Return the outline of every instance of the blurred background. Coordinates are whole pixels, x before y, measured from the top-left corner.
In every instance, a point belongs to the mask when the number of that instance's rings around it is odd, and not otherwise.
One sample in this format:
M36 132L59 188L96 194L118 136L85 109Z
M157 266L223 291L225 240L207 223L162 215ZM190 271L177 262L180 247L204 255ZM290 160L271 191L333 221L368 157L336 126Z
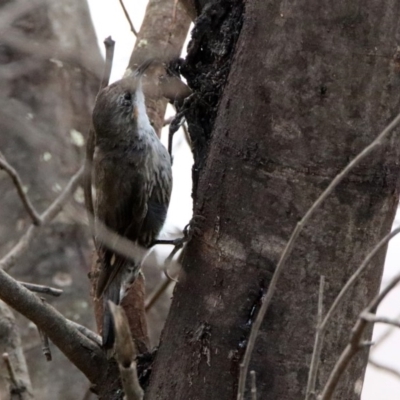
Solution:
M110 35L116 42L111 82L121 78L127 66L136 40L118 0L108 1L88 0L88 4L74 0L55 1L47 12L45 7L7 27L13 16L12 1L0 0L5 12L0 15L0 26L6 26L1 32L0 59L1 110L0 115L0 149L9 162L18 170L24 183L24 188L39 211L43 211L59 193L82 162L89 119L102 70L103 40ZM35 237L30 251L20 259L10 272L14 277L24 281L40 283L62 288L64 292L60 298L45 298L67 317L94 330L95 325L87 275L90 269L92 245L87 229L82 190L78 188L72 201L52 224L41 229ZM22 338L22 343L36 398L46 400L55 399L66 400L90 398L87 392L89 384L81 373L52 345L53 361L47 363L42 354L41 343L35 326L21 316L16 315ZM371 349L371 362L368 367L362 391L362 400L392 400L400 398L400 331L378 323L374 330L374 340L377 344ZM174 137L174 185L171 203L165 227L162 233L164 237L178 237L192 215L191 188L191 168L193 161L189 144L181 129ZM1 205L0 210L0 256L6 254L16 243L30 223L7 175L0 172ZM148 312L151 346L157 345L160 333L169 308L173 285L168 289ZM147 294L166 279L162 270L163 260L171 248L159 246L148 258L144 268ZM400 237L395 237L389 245L382 285L399 272L400 248ZM400 289L392 291L379 308L378 315L400 319ZM148 1L126 1L125 5L135 28L139 31ZM41 39L53 42L54 48L40 45ZM0 366L0 388L7 372ZM165 127L161 137L166 146L168 133ZM29 44L20 33L29 35L34 39ZM174 115L174 110L169 106L165 118ZM396 218L394 226L400 226L400 213ZM355 390L361 391L361 382ZM184 56L188 37L183 52Z

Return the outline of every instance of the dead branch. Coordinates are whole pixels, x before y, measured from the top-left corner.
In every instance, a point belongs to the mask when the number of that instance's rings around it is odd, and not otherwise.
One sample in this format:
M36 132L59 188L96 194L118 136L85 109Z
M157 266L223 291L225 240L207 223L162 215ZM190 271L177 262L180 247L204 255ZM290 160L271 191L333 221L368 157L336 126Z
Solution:
M169 285L174 281L170 279L164 279L154 290L146 299L145 306L145 311L148 312L151 308L157 301L160 297L167 289Z
M393 376L398 379L400 379L400 371L397 370L393 368L382 364L370 358L368 362L371 365L375 368L380 370Z
M306 393L306 400L309 400L315 396L315 389L317 376L320 357L320 353L322 348L323 337L323 333L321 330L321 324L323 316L323 299L324 293L325 277L321 275L320 280L318 302L318 306L317 319L315 340L311 362L310 367L308 378Z
M50 295L55 297L59 297L63 292L63 290L47 286L29 283L19 281L19 283L29 290L33 292Z
M49 339L48 337L42 330L38 329L39 334L42 345L42 350L43 354L48 362L52 360L52 356L50 348Z
M40 217L24 191L22 182L19 175L13 167L9 164L0 152L0 169L2 169L9 175L13 182L17 190L19 196L22 202L34 225L39 226L42 222Z
M10 378L11 384L10 395L10 399L17 398L20 400L24 400L24 393L26 392L26 388L23 384L23 383L18 381L16 377L16 374L10 359L8 353L3 353L2 357L4 362L6 366L7 371Z
M397 321L389 318L383 317L378 317L374 314L365 312L360 315L360 319L361 318L368 322L373 323L381 323L391 325L391 326L400 328L400 321Z
M253 400L257 400L257 396L256 379L256 374L254 370L252 370L251 372L250 370L251 382L251 399Z
M38 328L46 334L49 338L67 357L76 366L82 371L93 384L102 385L105 375L109 369L108 361L100 347L83 335L63 316L51 306L42 300L19 283L4 271L0 269L0 298L14 309L36 324Z
M129 25L132 32L137 38L138 34L134 26L127 10L124 4L123 0L119 0L120 3L123 10L125 16L127 20Z
M70 180L64 189L51 205L41 214L40 218L42 222L40 226L31 225L19 241L0 261L0 268L7 271L14 266L18 259L19 259L29 246L34 235L45 225L54 219L62 209L66 202L67 202L78 186L83 175L83 167L81 167L75 175Z
M132 339L127 318L123 308L109 301L108 303L113 317L113 321L116 334L115 348L116 358L120 372L126 400L143 400L143 391L139 383L136 366L136 353L135 346Z
M258 333L262 322L270 304L276 288L278 280L287 260L291 253L297 238L309 220L321 205L348 173L374 150L383 144L388 135L400 122L400 113L378 136L371 144L364 149L337 175L309 209L302 219L297 224L293 232L282 253L269 285L266 295L253 326L250 335L244 357L240 367L240 371L237 400L243 400L246 381L250 360Z
M318 397L319 400L330 400L333 395L341 376L346 369L350 362L357 352L363 348L362 343L362 335L368 323L362 316L366 314L374 314L382 301L400 281L400 274L397 274L390 282L383 290L383 291L374 298L360 315L351 332L349 342L339 358L332 371L322 392L321 396Z

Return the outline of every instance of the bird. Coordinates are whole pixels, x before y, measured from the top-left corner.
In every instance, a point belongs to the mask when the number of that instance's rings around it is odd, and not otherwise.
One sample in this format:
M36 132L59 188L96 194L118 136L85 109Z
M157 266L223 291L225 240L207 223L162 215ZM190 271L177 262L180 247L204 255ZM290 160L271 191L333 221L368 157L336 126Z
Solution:
M101 90L96 98L92 118L95 135L95 153L93 163L93 174L96 197L94 209L95 242L100 264L95 297L102 300L103 309L102 337L104 349L109 349L113 347L115 336L110 312L107 301L111 301L118 305L140 272L141 263L158 236L165 222L172 190L172 172L170 155L156 134L147 116L141 80L144 67ZM103 227L132 242L132 249L135 249L133 259L117 252L110 242L101 237L100 232Z

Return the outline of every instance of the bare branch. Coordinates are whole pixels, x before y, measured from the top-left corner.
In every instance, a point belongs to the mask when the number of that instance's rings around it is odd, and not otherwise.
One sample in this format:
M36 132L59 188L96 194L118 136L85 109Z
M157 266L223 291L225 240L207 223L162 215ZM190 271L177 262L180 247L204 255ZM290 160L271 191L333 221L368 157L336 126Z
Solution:
M306 400L309 400L315 396L315 389L319 363L323 340L323 333L321 330L321 324L323 316L323 299L324 293L325 277L321 275L320 280L318 302L318 306L317 319L315 340L309 373L306 392Z
M256 374L254 370L252 370L251 372L250 370L251 382L251 399L253 400L257 400L257 396L256 379Z
M29 290L33 292L50 295L55 297L59 297L63 292L63 290L47 286L29 283L19 281L19 283Z
M343 287L338 295L335 299L332 305L328 311L321 325L321 330L324 332L327 325L334 312L338 307L351 287L365 270L375 255L380 251L383 246L387 243L395 236L400 233L400 228L397 228L385 236L372 250L366 257L362 263L349 279Z
M378 317L374 314L366 312L360 315L360 319L361 318L368 322L373 323L382 323L394 326L400 328L400 321L397 321L389 318L383 317Z
M10 359L8 353L3 353L2 357L4 362L6 366L7 371L9 375L11 383L11 389L10 398L14 398L13 394L17 395L19 400L23 400L25 396L24 397L24 392L26 392L26 388L23 384L23 383L18 381L13 367Z
M106 357L101 348L83 335L63 316L52 307L20 284L3 270L0 269L0 298L17 311L36 324L38 328L46 334L49 338L70 360L75 365L85 374L92 383L102 385L104 376L110 369Z
M381 145L386 137L400 122L400 113L378 136L372 143L363 150L337 175L309 209L302 219L297 224L293 232L282 253L268 288L266 295L251 331L243 361L241 364L237 400L243 400L246 381L250 360L258 333L262 322L270 304L276 288L278 280L287 260L291 253L297 238L307 223L324 201L351 170L373 151Z
M130 28L132 32L135 36L136 37L139 35L134 27L129 15L123 2L123 0L119 0L120 3L123 10L125 16L129 24Z
M22 182L19 175L13 167L9 164L0 152L0 169L3 169L9 175L13 182L17 190L19 196L22 202L34 225L39 226L42 222L40 217L24 191Z
M136 353L135 346L132 339L127 318L125 313L122 307L116 305L108 300L108 304L113 317L113 321L116 334L115 348L116 358L120 372L126 400L142 400L144 393L139 383L136 366Z
M380 303L400 281L400 274L397 274L384 289L383 291L374 298L360 315L352 330L349 342L339 358L333 369L323 390L321 396L319 396L319 400L330 400L333 395L341 376L349 364L351 360L358 351L364 347L360 345L361 341L362 335L368 323L362 316L371 313L375 313Z
M56 199L40 217L42 222L40 226L31 225L19 241L0 261L0 267L6 271L13 267L17 261L29 246L34 234L37 234L39 229L54 219L62 209L66 202L67 202L78 186L83 175L83 167L81 167L77 173L72 177L65 188Z
M42 345L42 351L45 357L48 362L52 360L52 356L49 343L49 339L48 337L42 330L38 329L39 334Z
M169 279L164 279L154 290L146 299L145 306L145 311L148 312L151 308L157 301L160 297L167 289L169 285L174 281Z
M388 373L398 379L400 379L400 371L388 366L386 366L370 358L368 362L369 362L369 364L378 369L384 372Z

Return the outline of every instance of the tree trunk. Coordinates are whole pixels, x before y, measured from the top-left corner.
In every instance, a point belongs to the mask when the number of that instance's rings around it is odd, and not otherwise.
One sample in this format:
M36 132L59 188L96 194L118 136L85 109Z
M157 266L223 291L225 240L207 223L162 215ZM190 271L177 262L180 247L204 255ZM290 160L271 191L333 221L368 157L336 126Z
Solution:
M357 1L340 0L335 2L307 0L290 2L247 0L244 13L241 1L208 2L197 21L186 67L188 81L196 95L187 114L191 136L195 146L194 189L195 212L204 216L203 234L188 245L178 283L147 393L146 399L206 399L231 400L236 398L239 367L253 321L281 253L295 225L337 173L380 132L399 110L400 78L396 39L400 33L398 18L399 2ZM390 230L398 200L398 142L392 140L356 168L332 194L299 237L278 284L278 289L259 333L250 368L256 370L258 399L298 400L304 397L315 332L319 278L326 276L325 307L329 306L369 250ZM358 282L327 329L316 389L321 390L333 365L349 338L350 330L358 314L379 288L384 256L382 251ZM335 398L348 400L361 398L354 383L363 378L368 352L363 350L344 375Z

